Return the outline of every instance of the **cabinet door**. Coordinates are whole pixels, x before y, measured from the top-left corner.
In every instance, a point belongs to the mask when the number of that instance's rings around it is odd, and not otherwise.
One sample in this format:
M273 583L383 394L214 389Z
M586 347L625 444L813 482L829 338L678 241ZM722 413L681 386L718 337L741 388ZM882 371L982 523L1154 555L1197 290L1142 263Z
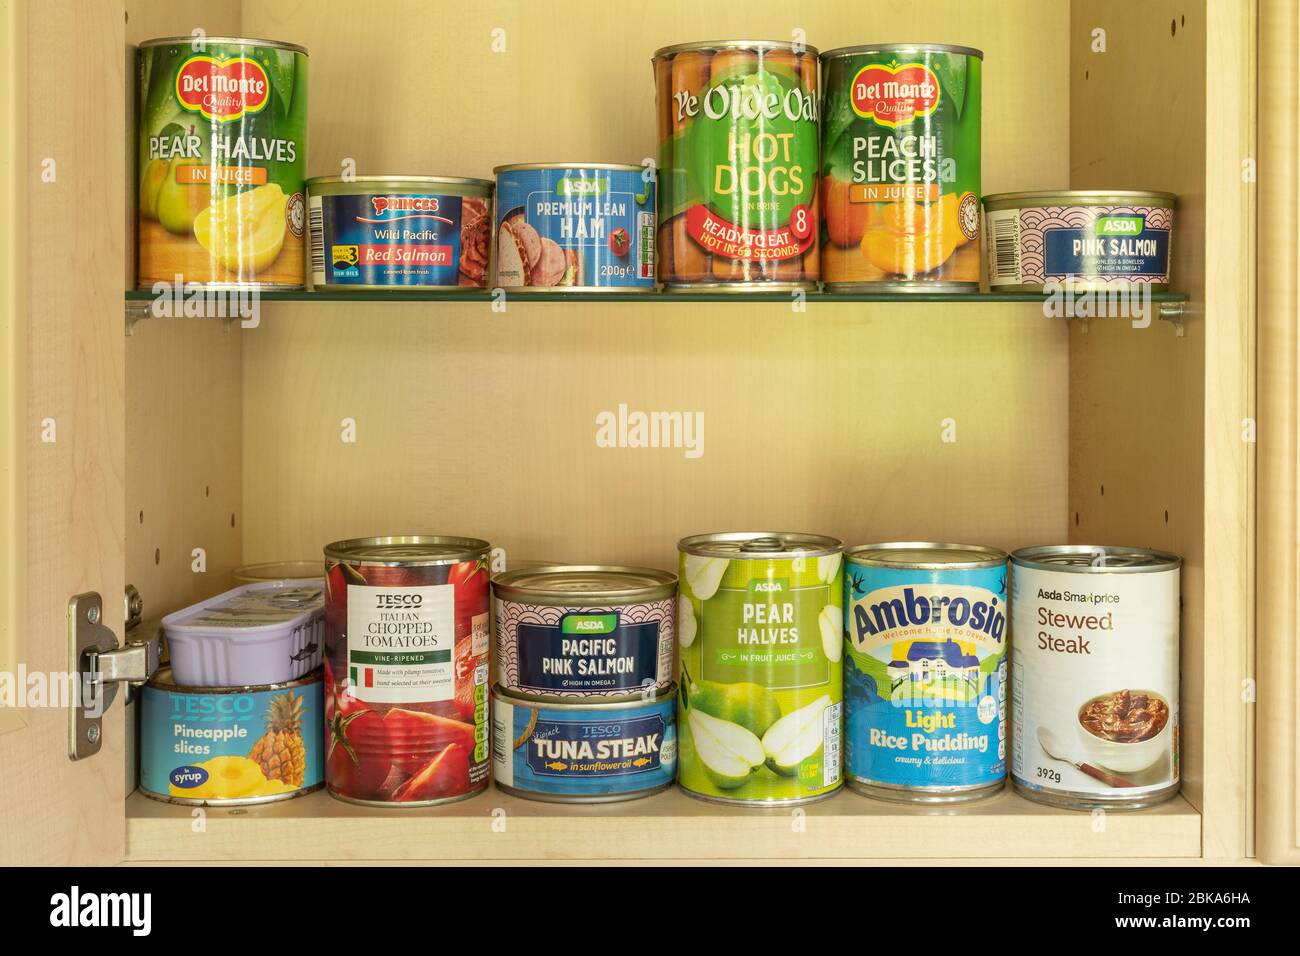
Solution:
M124 858L125 730L123 694L104 716L101 752L75 763L69 759L69 709L60 705L69 685L68 603L71 596L93 590L104 596L103 623L122 636L124 579L124 329L121 294L124 270L126 160L122 127L126 56L123 10L119 5L62 0L0 0L0 296L4 300L0 350L0 681L0 864L104 864Z
M1300 335L1300 283L1297 278L1300 183L1300 162L1297 158L1300 108L1300 72L1296 65L1300 49L1300 17L1293 0L1266 0L1260 7L1259 145L1258 397L1257 640L1257 854L1265 863L1300 864L1300 693L1300 550Z

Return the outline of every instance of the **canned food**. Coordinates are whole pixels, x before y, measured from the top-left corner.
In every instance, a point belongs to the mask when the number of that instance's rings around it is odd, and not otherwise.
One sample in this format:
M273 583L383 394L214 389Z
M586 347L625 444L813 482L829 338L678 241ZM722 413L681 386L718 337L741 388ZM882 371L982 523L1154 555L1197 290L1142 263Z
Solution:
M1041 291L1048 281L1068 282L1078 288L1149 286L1153 292L1169 288L1170 249L1176 196L1168 193L1137 191L1071 190L1066 191L1007 193L984 197L988 236L989 287L1001 291Z
M657 697L636 701L572 704L531 702L514 698L495 686L492 707L494 775L498 788L513 795L541 801L590 803L611 802L647 796L672 786L677 754L674 691L671 687Z
M163 617L161 624L167 642L172 672L177 682L186 686L221 687L273 684L297 679L320 667L324 633L322 580L318 579L264 581L243 585Z
M497 681L509 696L537 700L611 700L635 698L667 689L673 682L676 576L668 572L636 567L551 565L505 571L493 579Z
M857 546L846 551L845 616L846 775L848 787L878 798L905 802L942 803L975 799L1000 791L1005 784L1007 736L1007 554L992 548L920 541Z
M680 656L681 763L679 781L685 791L705 799L751 805L791 805L831 795L840 785L843 624L842 544L835 539L814 534L735 532L692 536L678 542L681 554L678 632Z
M1014 716L1012 779L1015 787L1032 800L1073 809L1141 809L1171 798L1179 789L1179 662L1180 558L1170 553L1136 548L1065 545L1027 548L1012 552L1012 689Z
M497 178L497 248L496 285L509 289L535 291L651 291L655 288L656 185L653 167L591 163L548 163L499 166L494 171Z
M307 180L311 238L312 286L348 290L388 290L442 288L483 289L486 285L490 243L490 209L493 184L486 180L443 177L366 176L349 179L335 176Z
M819 278L817 186L819 101L817 49L784 42L738 40L684 44L661 49L654 54L660 148L659 278L668 289L773 290L812 288Z
M301 289L304 279L305 176L308 71L306 50L296 45L265 40L207 36L199 45L192 36L148 40L140 45L137 61L138 193L137 199L138 283L144 289L160 282Z
M887 44L836 49L823 54L825 97L821 166L824 221L822 275L828 289L839 291L978 291L980 278L981 108L982 51L939 44Z
M436 535L410 535L343 540L326 546L326 700L327 742L326 783L331 794L346 801L382 805L425 806L463 798L484 790L490 777L487 725L489 666L488 543L478 539Z
M175 684L170 666L162 668L142 687L140 726L140 790L154 799L187 805L234 806L265 803L292 798L318 789L323 783L322 710L322 683L320 670L300 679L271 685L225 688L186 687Z

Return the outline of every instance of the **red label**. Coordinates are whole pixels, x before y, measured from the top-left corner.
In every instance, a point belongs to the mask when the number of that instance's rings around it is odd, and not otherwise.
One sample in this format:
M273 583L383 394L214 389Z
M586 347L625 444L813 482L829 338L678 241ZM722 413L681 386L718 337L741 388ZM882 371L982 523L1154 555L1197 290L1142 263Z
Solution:
M857 72L851 87L851 104L857 116L873 119L878 124L892 128L933 112L938 105L940 92L939 80L932 70L923 64L914 63L895 67L879 64L866 65Z
M452 245L408 245L364 244L359 246L360 264L365 265L447 266L452 264Z
M176 98L186 110L200 113L206 118L220 122L229 122L262 110L269 101L270 86L265 71L256 61L245 57L223 59L200 54L187 60L178 71L176 81Z
M771 230L756 230L739 227L718 216L705 206L695 205L686 212L686 226L688 235L707 252L727 258L754 261L769 261L789 259L801 255L810 247L816 236L809 207L802 205L796 207L795 214L802 212L806 219L801 223L806 232L801 238L790 224Z

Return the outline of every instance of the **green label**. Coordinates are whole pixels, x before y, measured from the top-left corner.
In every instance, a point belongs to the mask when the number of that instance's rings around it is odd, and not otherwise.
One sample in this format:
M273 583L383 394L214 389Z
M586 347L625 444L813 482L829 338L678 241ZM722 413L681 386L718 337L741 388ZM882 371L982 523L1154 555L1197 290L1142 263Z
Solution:
M437 650L421 652L371 652L352 650L350 654L350 661L355 664L390 665L398 664L407 665L418 665L448 663L452 659L450 650Z
M1144 227L1144 218L1140 216L1107 216L1096 219L1096 234L1104 236L1136 236L1142 234Z
M611 613L582 615L566 615L561 622L561 630L562 634L581 635L595 634L600 635L611 633L618 628L619 616L615 611Z

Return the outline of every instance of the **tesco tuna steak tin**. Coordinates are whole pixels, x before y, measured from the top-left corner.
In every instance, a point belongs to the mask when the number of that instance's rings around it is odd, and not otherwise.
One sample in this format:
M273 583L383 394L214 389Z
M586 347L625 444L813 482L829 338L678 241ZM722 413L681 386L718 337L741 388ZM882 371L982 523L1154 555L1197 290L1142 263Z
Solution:
M636 567L551 565L505 571L492 579L497 679L510 696L541 700L627 700L668 689L674 680L676 576L668 572Z
M847 786L874 797L905 802L940 803L976 799L1002 790L1007 769L1008 646L1007 555L994 549L969 545L904 542L858 546L846 552L845 607L845 756Z
M675 694L671 687L654 699L599 704L566 704L525 701L512 698L499 687L494 689L492 714L494 771L497 787L510 794L541 801L595 803L632 799L661 791L673 784L677 757Z
M710 800L756 806L799 804L831 795L841 786L843 609L842 544L834 538L802 533L729 532L691 536L678 543L681 554L679 616L681 733L682 741L680 784L688 793Z
M481 289L486 285L489 255L492 183L485 180L439 177L367 176L346 180L341 177L318 177L307 181L311 247L312 286L349 290L452 288Z
M1179 789L1179 659L1180 559L1173 554L1139 548L1066 545L1025 548L1012 553L1012 687L1014 726L1011 770L1013 786L1030 799L1073 809L1142 809L1173 797Z
M1068 282L1077 288L1108 288L1144 285L1157 292L1169 288L1170 250L1176 197L1168 193L1133 191L1073 190L1069 191L1009 193L986 196L984 202L989 237L988 258L990 288L1002 291L1041 291L1049 281Z
M170 667L163 667L142 687L140 729L140 789L151 798L188 805L231 806L271 802L295 797L319 788L323 784L324 762L322 739L322 681L319 669L303 679L280 684L231 688L183 687L174 683Z
M654 167L595 163L587 164L548 163L496 166L497 204L497 286L513 290L544 291L652 291L655 285L656 185Z
M304 280L305 174L307 164L308 56L302 47L270 40L187 36L149 40L140 45L137 60L138 193L137 198L138 285L147 289L159 283L194 282L215 286L253 286L269 288L301 288Z
M489 669L488 543L479 539L437 535L404 535L339 541L326 546L325 717L327 724L326 784L331 794L346 801L387 806L431 805L470 796L486 788L490 771L487 729Z

